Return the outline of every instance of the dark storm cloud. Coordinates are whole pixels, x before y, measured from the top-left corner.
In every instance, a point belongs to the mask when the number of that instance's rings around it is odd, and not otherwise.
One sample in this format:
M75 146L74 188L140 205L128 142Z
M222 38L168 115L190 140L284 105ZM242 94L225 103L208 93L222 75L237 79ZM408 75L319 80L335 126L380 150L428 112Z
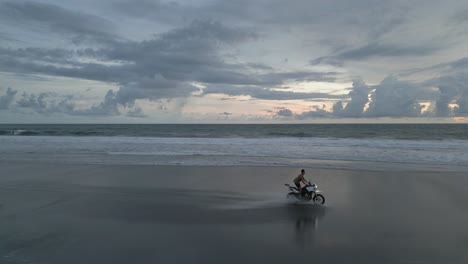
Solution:
M425 67L418 68L406 70L401 73L400 72L400 76L407 77L415 74L428 72L433 71L441 72L442 77L445 76L451 76L451 75L463 73L468 71L468 57L462 57L462 58L455 60ZM433 84L437 82L438 78L434 79L430 79L425 81L424 83L429 85Z
M0 33L0 40L7 42L19 42L19 40L13 37L9 34L1 32Z
M123 0L112 3L111 7L119 12L123 15L138 18L143 18L170 23L177 23L184 19L187 15L194 14L195 9L190 7L184 6L176 2L165 2L158 0Z
M218 71L214 69L212 72L218 74L208 75L206 79L200 79L207 83L209 83L239 85L251 85L272 87L283 84L287 81L304 81L327 82L333 82L336 78L337 73L331 72L317 72L309 71L287 72L274 72L266 74L245 74L236 72L224 71ZM231 88L235 88L232 85Z
M314 59L310 60L309 62L312 66L324 64L333 66L338 67L342 67L344 66L344 62L338 58L337 57L329 56L323 56L325 57L321 57Z
M69 10L55 5L26 1L5 1L0 4L0 20L15 24L19 24L34 29L38 26L46 27L49 31L68 35L72 37L74 42L80 42L89 40L103 42L107 42L116 38L114 24L108 20L96 16Z
M358 0L354 1L342 0L331 0L327 1L315 0L297 0L293 1L271 0L260 0L252 1L248 0L226 1L220 0L184 3L158 0L121 0L109 6L124 16L179 25L184 22L193 20L201 17L224 21L228 23L238 23L253 24L265 29L292 28L305 27L311 30L319 30L323 33L330 32L330 35L353 33L363 35L370 40L375 40L390 32L406 21L410 7L405 1L392 1Z
M420 57L430 55L438 52L442 48L433 46L405 46L388 44L370 43L366 45L356 48L343 51L335 55L321 57L311 60L310 63L312 65L316 65L325 64L340 67L344 65L346 61L354 61L365 60L374 57Z
M461 23L463 23L468 22L468 9L463 9L465 10L458 10L449 20L449 22L456 23L456 24Z
M388 24L392 25L400 23L406 13L404 7L401 3L389 3L380 1L368 0L357 0L352 2L344 0L331 0L327 1L313 0L298 0L286 2L279 0L263 0L257 1L241 0L239 1L211 1L206 5L202 7L208 14L228 16L228 18L247 19L257 22L276 24L287 24L294 25L309 24L320 21L327 20L334 21L343 20L353 24L371 24L368 22L375 21L370 25L381 28L377 31L384 31Z
M268 88L264 88L256 86L243 86L221 85L210 85L203 89L203 94L225 94L231 96L250 96L253 98L268 100L301 100L305 99L326 98L342 98L342 95L335 95L324 93L311 93L297 92L287 91L273 90Z
M72 66L61 64L65 62L57 60L60 65L54 64L49 64L48 61L37 61L24 59L20 57L14 57L7 55L9 56L3 56L3 60L0 63L0 71L20 73L35 73L49 75L69 77L110 82L118 82L125 79L125 77L130 77L134 74L126 70L126 67L118 66L110 66L94 63L81 63L77 61L72 62Z
M3 59L0 63L0 70L24 73L37 73L119 83L122 87L121 91L117 92L116 99L121 104L131 103L136 99L146 98L155 99L163 97L186 96L197 89L185 82L194 81L220 83L249 83L253 81L248 75L241 73L242 65L231 65L224 62L216 52L217 46L223 43L234 43L256 37L252 32L229 28L215 22L205 22L197 21L185 28L179 28L158 36L151 40L139 42L119 42L97 50L87 49L74 52L65 50L32 48L12 50L4 48L0 49L0 55ZM100 61L96 63L86 63L69 59L78 55L84 55ZM104 64L110 61L122 61L114 65Z
M468 57L464 57L464 58L459 59L441 66L445 66L445 65L450 67L451 69L456 70L468 70Z
M271 72L271 68L257 64L226 63L218 51L220 46L230 46L257 38L257 34L245 28L233 28L227 27L218 22L208 21L195 21L186 27L178 28L156 36L152 39L139 42L133 41L123 41L110 43L103 48L95 49L90 48L74 50L36 48L14 49L0 48L0 55L3 59L0 63L0 70L21 73L36 73L118 83L121 87L115 94L111 93L104 100L101 105L89 110L89 114L119 113L110 101L110 97L117 105L132 106L135 100L140 99L156 100L162 98L186 97L199 89L190 84L190 82L199 82L209 84L211 88L206 89L204 93L223 93L231 95L250 95L256 98L275 100L327 97L331 95L316 93L300 93L275 91L267 88L283 84L286 81L312 80L317 81L334 81L336 73L332 72L323 73L302 71L292 72ZM249 72L252 66L268 73L254 74ZM213 84L230 88L215 91ZM80 58L96 60L96 62L81 62ZM237 87L233 85L242 85L250 87Z
M344 60L360 60L365 59L376 56L387 57L415 56L423 56L431 54L439 50L439 48L424 46L417 46L413 47L409 46L401 46L386 44L370 43L370 44L354 49L343 52L337 55L337 58Z
M217 22L197 21L184 28L179 28L160 35L150 40L139 42L128 41L113 43L101 49L85 49L73 51L58 49L31 48L14 50L4 48L0 50L0 55L10 61L2 63L3 71L15 66L18 71L34 71L48 74L104 81L114 81L122 83L134 81L142 77L152 78L153 74L162 74L166 78L181 81L203 81L245 83L249 82L247 75L239 73L242 65L226 64L217 53L219 44L231 44L243 41L251 38L255 38L255 34L248 31L226 27ZM73 61L68 60L73 56L97 59L102 63L84 63L77 60ZM45 62L58 63L74 63L75 68L45 65ZM121 65L112 65L102 64L114 61L121 61Z
M32 47L28 48L19 48L17 49L0 47L0 58L6 58L4 59L14 58L19 61L21 60L37 62L46 63L77 64L73 60L74 52L69 50L63 49L57 49L35 48Z
M260 75L256 77L260 80L258 84L265 85L277 85L282 83L286 80L303 81L328 82L334 82L338 73L334 72L318 72L306 71L300 72L286 72L272 73Z

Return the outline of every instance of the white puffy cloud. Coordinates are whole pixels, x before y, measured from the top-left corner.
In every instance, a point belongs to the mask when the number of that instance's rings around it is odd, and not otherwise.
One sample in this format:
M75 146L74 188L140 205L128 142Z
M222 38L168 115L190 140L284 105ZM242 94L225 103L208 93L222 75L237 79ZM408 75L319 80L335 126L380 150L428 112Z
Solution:
M344 109L342 105L342 101L338 101L333 108L333 112L335 116L350 117L359 117L362 115L364 108L368 101L368 96L371 89L361 80L354 80L352 90L349 92L350 100Z
M4 110L9 109L14 100L15 96L17 93L17 91L12 89L13 88L8 88L3 96L0 96L0 110Z

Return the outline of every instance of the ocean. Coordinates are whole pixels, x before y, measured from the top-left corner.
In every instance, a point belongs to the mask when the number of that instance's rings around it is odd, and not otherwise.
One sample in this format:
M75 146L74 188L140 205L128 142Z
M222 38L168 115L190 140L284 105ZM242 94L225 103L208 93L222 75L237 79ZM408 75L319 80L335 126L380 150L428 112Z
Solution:
M0 161L26 161L89 164L189 165L194 166L234 166L238 165L267 166L321 166L332 167L352 162L378 162L388 164L415 164L461 166L468 166L468 124L236 124L230 125L222 124L120 124L104 125L86 124L8 125L2 124L0 128Z

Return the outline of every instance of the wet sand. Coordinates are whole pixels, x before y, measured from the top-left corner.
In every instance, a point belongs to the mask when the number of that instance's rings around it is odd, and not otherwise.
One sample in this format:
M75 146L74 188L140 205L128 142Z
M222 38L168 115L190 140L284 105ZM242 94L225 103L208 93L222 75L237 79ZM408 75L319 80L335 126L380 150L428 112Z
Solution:
M468 263L468 174L464 172L423 172L407 171L402 167L396 172L322 169L306 168L307 176L323 190L326 198L325 206L295 203L284 198L287 190L283 184L291 181L300 168L272 167L211 167L104 165L61 165L29 163L6 163L0 163L0 263L293 263L297 262L320 263Z

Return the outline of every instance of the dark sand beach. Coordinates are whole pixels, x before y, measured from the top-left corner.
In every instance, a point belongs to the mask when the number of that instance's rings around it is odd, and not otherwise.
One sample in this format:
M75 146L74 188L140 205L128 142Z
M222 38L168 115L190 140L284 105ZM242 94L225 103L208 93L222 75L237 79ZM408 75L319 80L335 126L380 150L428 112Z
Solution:
M468 177L466 172L406 171L403 166L399 172L322 169L307 168L307 177L318 184L327 198L325 206L294 203L285 199L286 189L283 184L289 182L298 173L298 168L278 167L198 167L176 166L60 165L32 163L5 163L0 163L0 263L299 263L468 263Z

